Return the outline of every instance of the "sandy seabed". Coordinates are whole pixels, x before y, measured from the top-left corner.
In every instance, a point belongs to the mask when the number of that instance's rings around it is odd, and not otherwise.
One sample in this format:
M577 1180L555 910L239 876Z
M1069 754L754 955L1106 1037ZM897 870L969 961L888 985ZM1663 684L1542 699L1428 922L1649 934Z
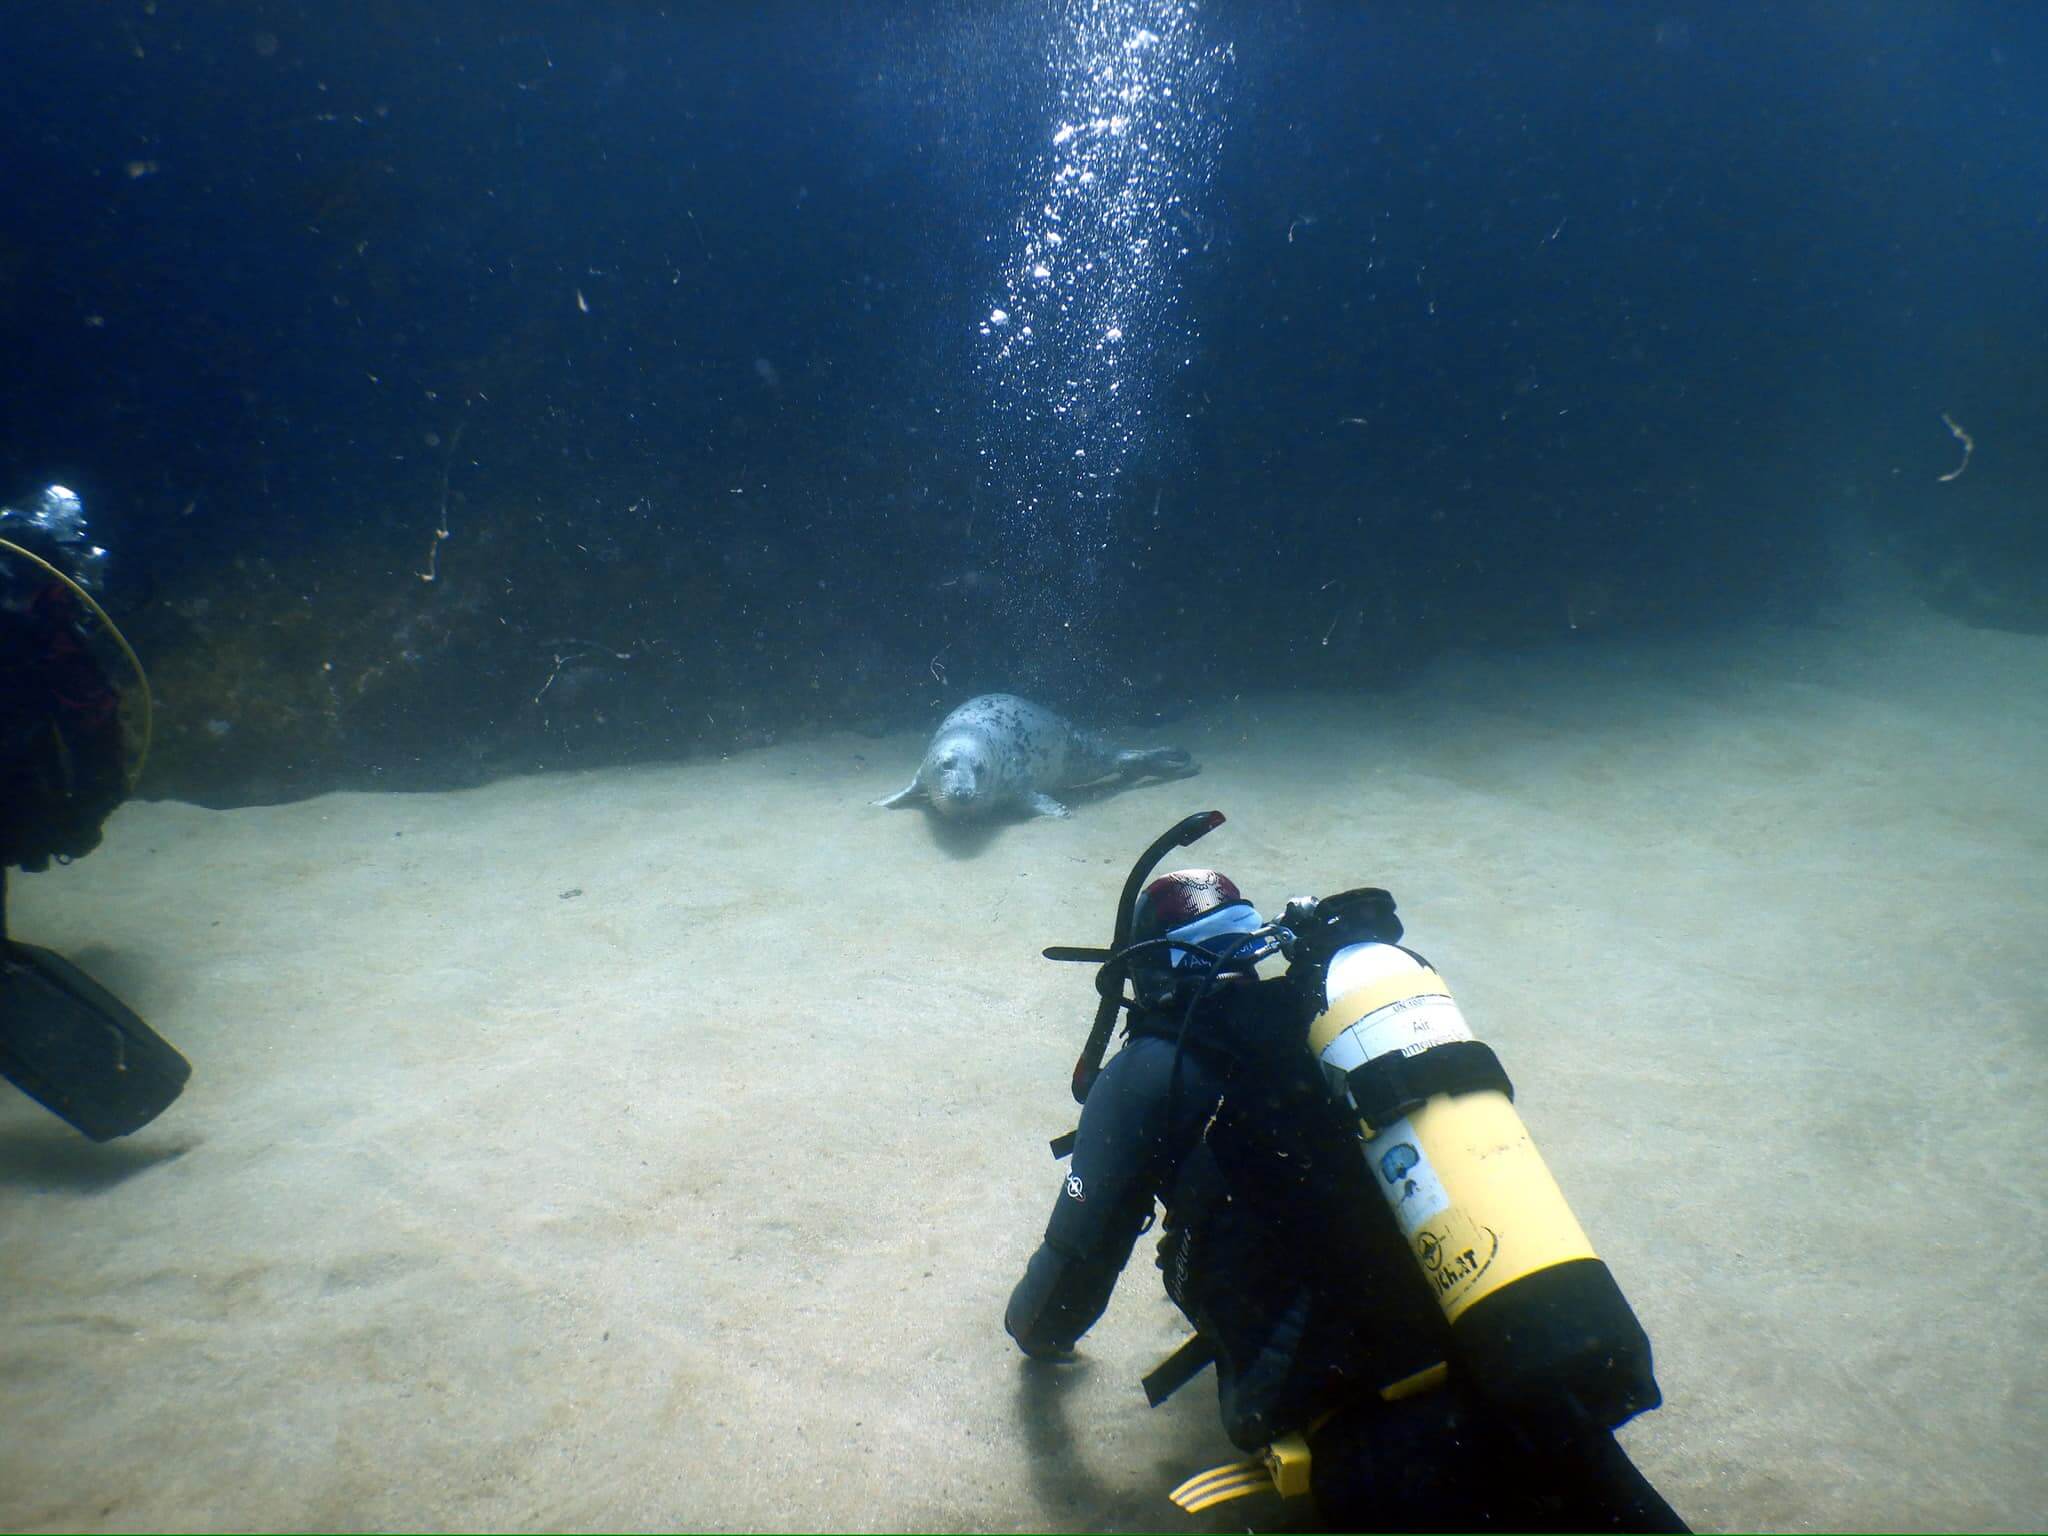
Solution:
M1623 1432L1636 1461L1699 1528L2037 1529L2048 1512L2046 1113L2048 1109L2048 639L1971 631L1920 616L1882 626L1750 632L1712 644L1449 659L1389 696L1223 700L1162 735L1199 755L1203 776L1079 804L1075 815L949 841L924 814L868 808L905 778L922 742L830 737L709 763L514 780L450 795L348 795L222 814L164 802L124 807L94 857L14 886L15 936L62 949L126 998L196 1063L185 1097L143 1133L100 1148L0 1087L0 1528L1239 1528L1288 1520L1277 1499L1181 1518L1165 1490L1227 1458L1208 1377L1151 1413L1136 1378L1183 1337L1143 1245L1076 1368L1027 1372L999 1327L1003 1303L1049 1212L1059 1172L1044 1143L1073 1120L1066 1079L1092 1007L1087 974L1038 958L1046 942L1100 943L1130 858L1177 816L1216 805L1231 821L1199 848L1270 911L1288 894L1382 883L1516 1078L1525 1119L1653 1337L1667 1406Z

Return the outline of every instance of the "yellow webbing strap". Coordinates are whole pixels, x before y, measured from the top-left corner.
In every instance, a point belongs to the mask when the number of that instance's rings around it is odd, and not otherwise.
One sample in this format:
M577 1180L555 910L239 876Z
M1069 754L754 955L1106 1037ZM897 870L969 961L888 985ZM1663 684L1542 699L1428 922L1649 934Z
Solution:
M1310 1491L1311 1452L1302 1433L1291 1433L1272 1442L1260 1456L1212 1468L1183 1482L1168 1495L1173 1503L1191 1515L1232 1500L1271 1489L1290 1499ZM1440 1362L1381 1388L1379 1396L1389 1403L1437 1389L1448 1379L1449 1366ZM1334 1414L1325 1414L1310 1426L1318 1430Z
M146 674L139 659L126 638L101 606L85 588L63 571L38 555L6 539L0 539L0 548L19 555L58 580L83 602L111 637L133 670L140 689L142 708L141 742L133 766L127 773L127 788L132 792L147 761L153 735L153 699Z
M1277 1491L1282 1497L1296 1497L1309 1492L1311 1455L1304 1437L1293 1432L1274 1441L1261 1456L1216 1467L1189 1479L1169 1493L1170 1501L1188 1513L1196 1513L1228 1501L1269 1490Z
M1306 1495L1310 1488L1311 1453L1304 1437L1297 1432L1280 1437L1267 1447L1264 1460L1274 1488L1284 1499Z
M1382 1400L1391 1403L1434 1390L1445 1383L1449 1374L1449 1363L1441 1361L1420 1371L1382 1387L1379 1394Z

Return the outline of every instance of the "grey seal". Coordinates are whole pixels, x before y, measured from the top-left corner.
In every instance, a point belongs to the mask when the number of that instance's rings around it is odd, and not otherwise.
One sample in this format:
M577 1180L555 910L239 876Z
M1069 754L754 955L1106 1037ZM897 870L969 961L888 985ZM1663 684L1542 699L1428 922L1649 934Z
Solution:
M873 804L892 808L909 804L922 794L942 816L973 819L1021 808L1037 815L1067 817L1071 812L1047 791L1092 784L1113 776L1131 780L1148 776L1183 777L1199 771L1189 753L1177 748L1119 749L1097 734L1079 729L1049 709L1013 694L995 693L976 696L953 710L940 724L912 781L902 790Z

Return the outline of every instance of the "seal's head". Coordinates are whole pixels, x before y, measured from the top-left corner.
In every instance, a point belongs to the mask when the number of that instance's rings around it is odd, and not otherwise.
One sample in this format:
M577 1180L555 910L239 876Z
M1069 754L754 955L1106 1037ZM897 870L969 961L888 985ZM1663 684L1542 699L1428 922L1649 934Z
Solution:
M950 734L934 741L926 760L926 787L931 804L941 814L950 817L970 816L985 808L984 795L993 787L988 756L982 744L970 734Z

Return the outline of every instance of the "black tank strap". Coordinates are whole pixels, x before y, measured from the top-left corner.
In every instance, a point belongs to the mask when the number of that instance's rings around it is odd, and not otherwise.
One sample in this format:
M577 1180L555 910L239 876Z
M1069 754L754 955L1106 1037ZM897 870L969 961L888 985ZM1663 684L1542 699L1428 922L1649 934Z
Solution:
M1352 1070L1346 1077L1353 1103L1361 1118L1374 1129L1386 1126L1436 1095L1498 1090L1513 1100L1513 1087L1495 1052L1481 1041L1458 1041L1439 1045L1410 1057L1391 1051Z
M1213 1343L1196 1333L1141 1379L1149 1406L1156 1408L1218 1358Z

